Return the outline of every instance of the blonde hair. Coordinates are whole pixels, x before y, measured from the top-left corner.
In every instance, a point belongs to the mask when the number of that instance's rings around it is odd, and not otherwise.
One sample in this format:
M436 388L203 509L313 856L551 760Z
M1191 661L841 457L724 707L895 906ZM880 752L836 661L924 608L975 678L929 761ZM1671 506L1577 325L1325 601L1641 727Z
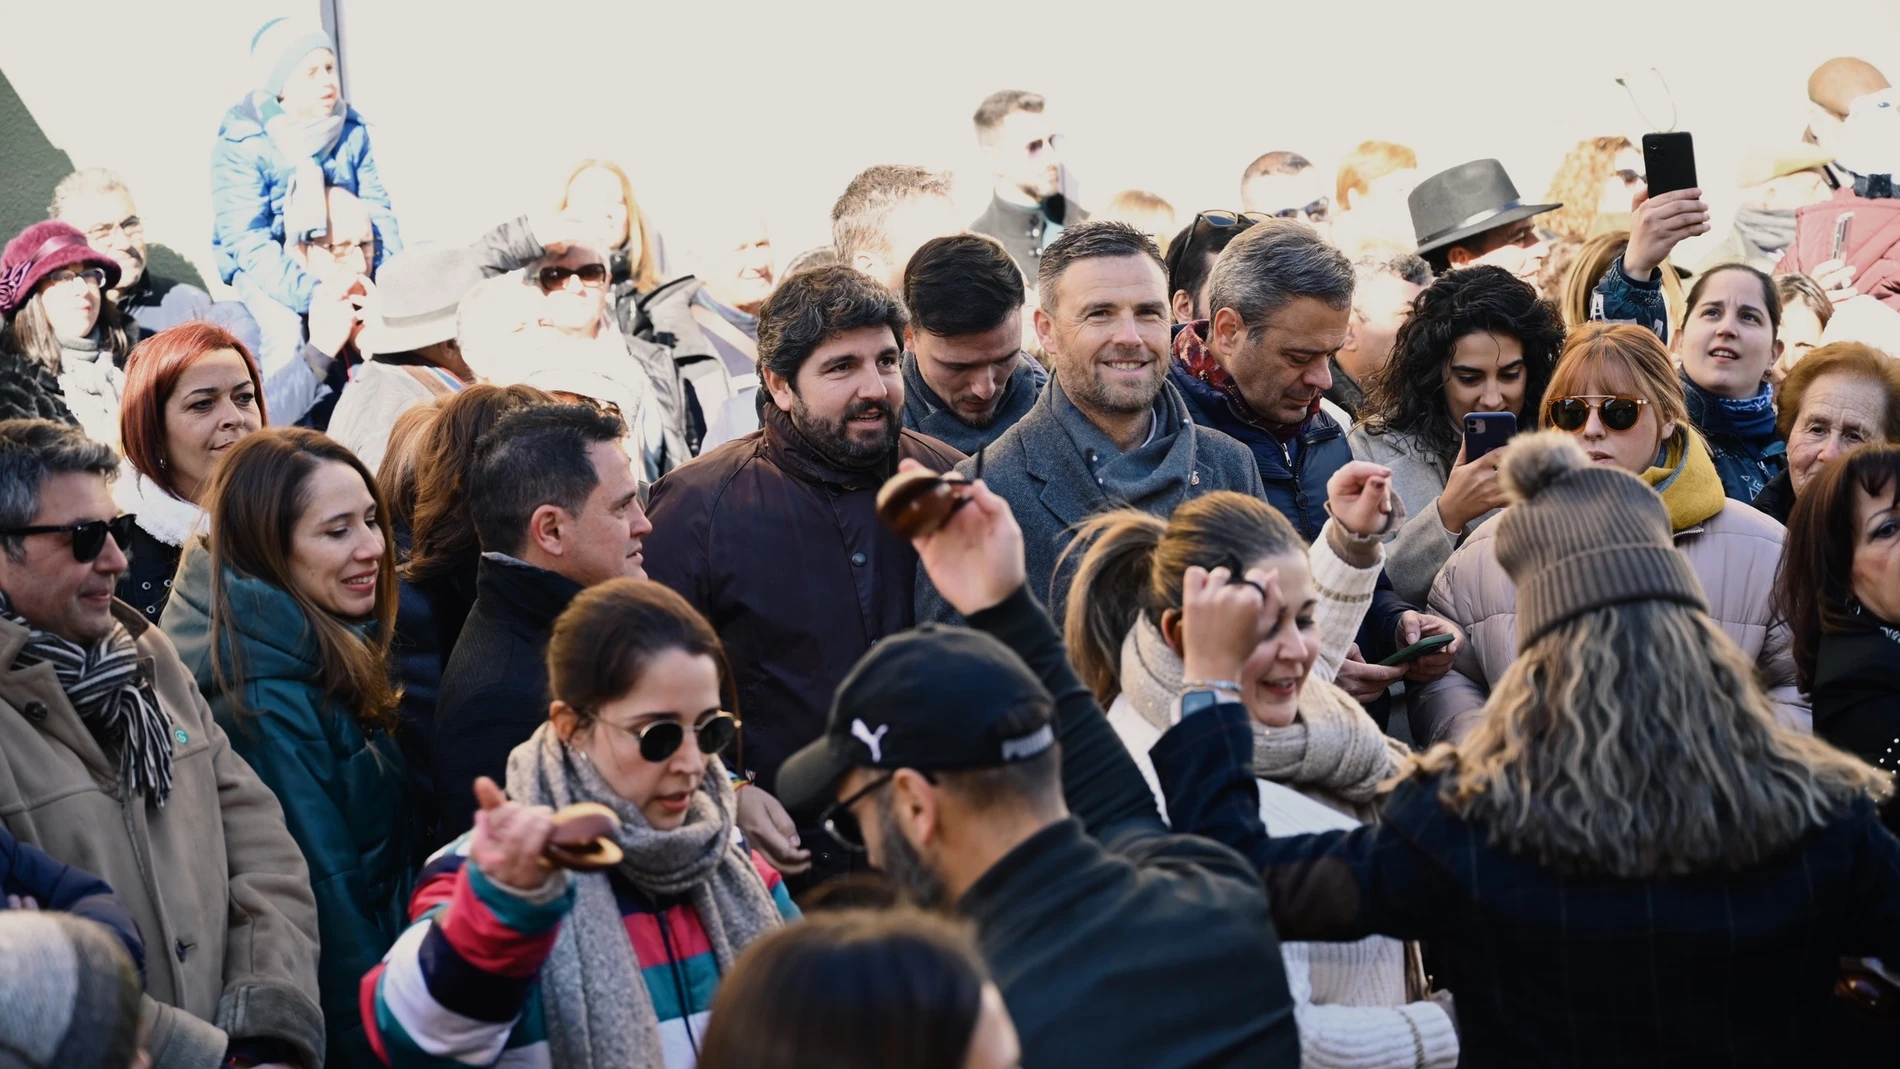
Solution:
M1546 203L1558 203L1562 206L1538 217L1539 225L1561 236L1580 241L1591 238L1601 199L1601 189L1611 173L1617 156L1624 151L1633 149L1632 143L1622 135L1588 139L1578 142L1566 155L1557 169L1545 198Z
M1416 169L1418 165L1417 153L1409 147L1388 141L1370 140L1361 143L1342 158L1337 172L1335 194L1336 205L1342 212L1353 208L1351 200L1353 194L1368 192L1373 181L1400 170Z
M1404 775L1441 777L1437 797L1448 811L1485 829L1490 844L1566 873L1644 880L1744 869L1760 864L1831 821L1862 797L1881 799L1892 791L1889 776L1819 740L1779 726L1749 660L1704 612L1672 602L1648 601L1599 608L1556 627L1522 651L1493 690L1480 723L1460 745L1441 744L1409 762Z
M571 170L563 184L556 211L563 212L567 210L572 183L584 172L597 168L607 171L617 178L628 213L629 236L637 234L640 244L640 255L638 261L629 265L634 287L639 293L646 293L658 287L662 282L654 243L645 214L640 207L627 174L618 164L607 159L583 159Z
M1157 194L1143 190L1129 189L1116 194L1095 218L1126 222L1154 238L1164 258L1176 228L1176 210L1172 204Z
M1567 329L1574 330L1590 322L1590 311L1595 289L1616 259L1626 251L1631 234L1626 229L1606 232L1584 242L1576 253L1565 275L1561 290L1559 306ZM1686 311L1686 304L1680 276L1666 263L1657 268L1660 275L1669 324L1672 332L1680 327Z

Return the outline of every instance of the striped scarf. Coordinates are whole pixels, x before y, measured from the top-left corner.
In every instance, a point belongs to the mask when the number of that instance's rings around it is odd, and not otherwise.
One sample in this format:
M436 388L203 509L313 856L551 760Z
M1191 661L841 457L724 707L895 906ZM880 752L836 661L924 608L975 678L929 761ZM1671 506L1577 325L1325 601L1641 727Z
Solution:
M140 656L128 628L114 620L112 631L88 649L53 634L32 628L0 591L0 617L28 630L28 636L12 667L17 670L39 663L50 664L71 705L108 755L118 754L120 783L162 809L172 786L172 722L159 706L139 665Z

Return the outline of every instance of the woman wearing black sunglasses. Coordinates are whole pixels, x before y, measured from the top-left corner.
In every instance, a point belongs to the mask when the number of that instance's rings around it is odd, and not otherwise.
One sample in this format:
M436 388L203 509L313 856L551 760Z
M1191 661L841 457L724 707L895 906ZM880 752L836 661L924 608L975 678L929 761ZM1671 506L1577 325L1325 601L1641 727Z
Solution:
M508 760L507 796L488 778L478 780L476 826L425 868L413 910L424 918L365 982L377 1005L373 1020L393 1019L401 1027L378 1029L390 1065L489 1064L522 1047L546 1041L551 1066L690 1065L697 1059L715 989L745 946L798 914L776 872L734 836L737 791L718 755L737 744L739 724L730 710L731 679L716 634L682 597L655 582L617 578L580 593L556 621L547 649L551 716ZM552 810L586 801L614 811L623 859L602 872L551 871L541 859L553 828ZM481 1006L479 1019L442 1012L442 1006ZM455 954L431 952L445 942Z
M1726 496L1709 448L1689 422L1682 386L1667 351L1653 333L1633 325L1590 324L1571 335L1545 394L1542 425L1572 434L1594 463L1616 467L1642 478L1660 494L1669 514L1676 549L1688 559L1708 595L1711 617L1759 668L1763 683L1783 722L1806 729L1811 716L1796 685L1789 630L1774 620L1770 589L1782 555L1783 528L1768 517ZM1446 677L1423 688L1413 707L1414 737L1422 743L1459 738L1476 722L1492 686L1516 657L1516 591L1496 556L1496 524L1486 524L1471 535L1443 568L1431 591L1430 609L1463 627L1469 642Z

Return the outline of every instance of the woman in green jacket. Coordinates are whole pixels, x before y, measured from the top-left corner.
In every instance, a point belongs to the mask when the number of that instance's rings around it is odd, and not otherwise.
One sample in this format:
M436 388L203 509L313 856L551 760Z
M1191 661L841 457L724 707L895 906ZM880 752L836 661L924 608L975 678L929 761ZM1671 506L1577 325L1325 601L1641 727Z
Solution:
M289 828L309 864L320 929L319 985L331 1067L376 1066L360 1017L356 985L400 934L422 840L399 749L391 736L398 698L388 672L388 649L397 596L392 547L382 528L384 505L374 479L350 451L319 433L299 428L272 428L249 435L230 448L205 495L211 528L188 548L162 622L234 746L278 797Z

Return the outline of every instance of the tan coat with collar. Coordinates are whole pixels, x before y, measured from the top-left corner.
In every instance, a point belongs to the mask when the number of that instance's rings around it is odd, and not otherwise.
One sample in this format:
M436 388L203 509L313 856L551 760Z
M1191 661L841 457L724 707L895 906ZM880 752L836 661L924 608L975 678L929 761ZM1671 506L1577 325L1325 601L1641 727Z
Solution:
M147 947L149 1042L158 1066L215 1066L223 1059L226 1036L281 1039L298 1048L313 1066L321 1064L324 1032L316 998L317 921L304 860L289 834L278 801L230 746L168 638L127 606L115 602L115 614L132 632L159 704L174 724L173 789L163 809L122 794L116 769L73 709L49 664L11 669L28 635L24 627L0 619L0 699L0 820L17 838L106 879L137 922Z

